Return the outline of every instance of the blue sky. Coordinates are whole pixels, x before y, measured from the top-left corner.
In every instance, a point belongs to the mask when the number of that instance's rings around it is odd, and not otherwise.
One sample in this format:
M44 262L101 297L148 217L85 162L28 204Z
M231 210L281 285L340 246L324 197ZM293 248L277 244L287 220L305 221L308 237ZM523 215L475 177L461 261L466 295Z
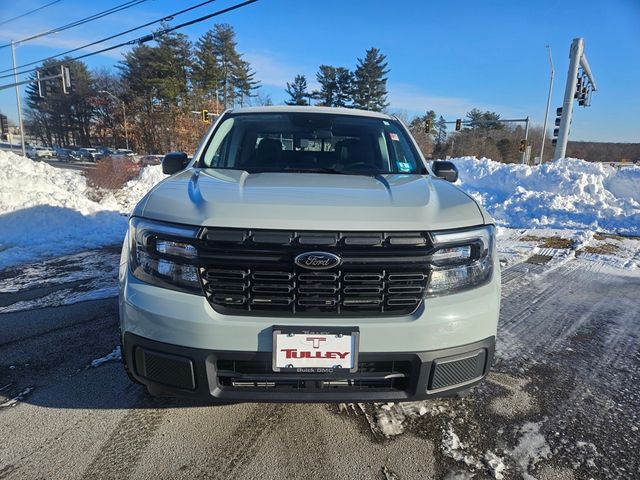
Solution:
M304 0L261 0L255 4L183 30L194 41L216 22L230 23L236 30L239 49L251 63L263 85L263 91L270 94L276 104L285 100L284 85L300 72L313 81L319 64L353 67L368 47L377 46L388 57L390 111L404 111L410 115L432 109L449 120L461 117L473 107L494 110L506 118L530 116L534 123L542 124L548 87L549 71L546 44L552 47L556 73L552 110L561 105L567 73L569 48L572 38L585 37L586 51L598 88L590 108L576 108L571 133L572 140L640 142L640 0L579 1L542 0L518 1L437 1L326 0L313 2ZM37 60L115 33L186 7L199 1L149 0L122 13L24 44L17 49L18 64ZM93 1L64 0L17 21L0 26L0 43L61 25L119 4L125 0ZM0 0L0 21L46 4L49 0ZM15 94L12 90L0 90L0 111L12 118L16 117ZM230 0L219 1L175 19L171 24L176 24L233 4ZM86 59L91 67L111 67L121 58L122 50ZM10 48L0 50L0 70L11 67ZM140 30L122 39L136 38L145 32ZM5 77L0 84L10 83Z

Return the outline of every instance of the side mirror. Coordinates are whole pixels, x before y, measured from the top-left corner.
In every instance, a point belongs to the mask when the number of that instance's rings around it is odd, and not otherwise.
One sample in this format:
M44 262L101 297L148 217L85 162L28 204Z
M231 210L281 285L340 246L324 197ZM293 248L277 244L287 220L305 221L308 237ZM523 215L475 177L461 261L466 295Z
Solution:
M448 181L454 183L458 178L458 170L456 166L451 162L447 161L433 161L432 169L435 175Z
M171 175L180 171L184 169L188 163L189 159L186 153L182 152L171 152L164 156L162 163L162 170L164 174Z

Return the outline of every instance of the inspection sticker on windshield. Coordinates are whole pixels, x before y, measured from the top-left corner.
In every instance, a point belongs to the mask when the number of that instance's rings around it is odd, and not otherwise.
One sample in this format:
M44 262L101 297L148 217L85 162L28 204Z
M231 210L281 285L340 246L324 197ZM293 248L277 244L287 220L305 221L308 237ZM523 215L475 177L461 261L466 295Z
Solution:
M392 132L389 132L389 136L392 141L399 141L399 137L396 133Z
M398 169L402 172L407 172L411 171L411 166L409 163L405 162L397 161L396 163L398 167Z

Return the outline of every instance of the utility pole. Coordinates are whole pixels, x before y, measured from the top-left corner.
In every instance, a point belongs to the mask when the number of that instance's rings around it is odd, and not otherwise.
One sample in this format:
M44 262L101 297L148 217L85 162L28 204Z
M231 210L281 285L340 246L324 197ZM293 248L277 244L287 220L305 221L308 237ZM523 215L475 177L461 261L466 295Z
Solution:
M26 156L25 140L23 124L21 107L21 103L19 85L17 71L16 60L15 43L12 39L11 44L12 52L13 70L15 86L16 97L18 118L19 128L21 139L22 156Z
M540 162L542 165L546 138L548 116L552 94L554 78L554 67L552 57L551 47L549 45L545 45L548 50L550 69L550 80L548 94L544 119L542 137L540 152L539 156L540 158Z
M525 164L527 159L527 151L526 146L528 143L529 122L529 117L527 116L525 120L525 148L522 154L522 164Z

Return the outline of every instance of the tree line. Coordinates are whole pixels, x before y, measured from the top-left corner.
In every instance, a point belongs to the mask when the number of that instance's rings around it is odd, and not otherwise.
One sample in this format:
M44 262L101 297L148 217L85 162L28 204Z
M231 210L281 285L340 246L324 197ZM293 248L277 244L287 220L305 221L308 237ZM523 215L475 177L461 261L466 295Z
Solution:
M205 109L214 114L232 107L273 104L270 98L259 90L260 84L250 64L238 50L234 28L227 24L217 24L193 43L182 33L159 35L151 45L141 43L125 54L123 60L117 63L115 72L104 69L90 70L84 62L67 58L45 61L31 76L31 80L58 73L61 63L70 69L71 89L66 94L60 81L30 83L26 90L26 125L28 133L48 145L71 146L94 146L103 145L124 147L126 136L132 149L150 153L162 153L173 150L192 151L207 127L201 120L198 112ZM370 48L352 72L347 68L321 65L317 78L321 88L308 93L304 76L298 76L287 88L295 99L288 104L308 104L312 99L319 105L352 107L381 111L388 107L386 83L388 71L386 58L377 48Z
M26 125L29 133L49 145L70 146L116 145L122 147L125 143L124 117L127 117L129 139L133 148L150 153L161 153L175 149L192 149L206 128L195 114L194 110L209 109L212 113L236 106L270 103L270 99L258 92L259 84L249 63L238 50L234 29L228 24L217 24L193 44L185 34L173 33L159 36L153 45L140 44L124 55L124 59L117 64L115 73L105 69L89 70L85 63L67 58L57 61L46 61L30 79L59 73L60 63L70 68L71 90L65 94L61 82L50 81L30 84L26 90Z

